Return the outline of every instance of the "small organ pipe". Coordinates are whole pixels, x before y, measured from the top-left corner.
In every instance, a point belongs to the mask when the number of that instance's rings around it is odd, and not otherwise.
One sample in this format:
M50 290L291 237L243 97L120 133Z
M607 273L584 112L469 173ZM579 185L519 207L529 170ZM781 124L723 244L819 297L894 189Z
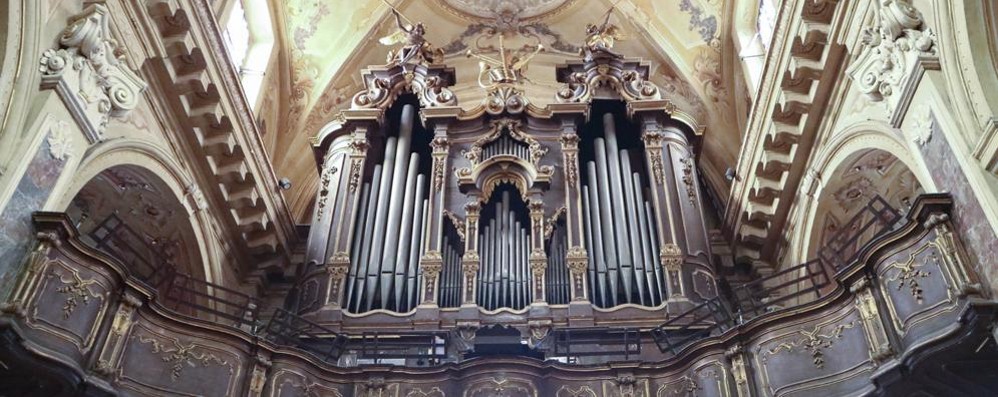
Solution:
M426 177L421 174L417 176L415 193L416 203L413 214L411 218L411 228L408 234L408 239L404 235L402 239L403 245L408 240L409 244L406 248L408 252L408 258L406 270L406 295L408 303L407 308L412 308L419 294L417 289L420 284L417 279L419 274L417 269L420 257L422 255L421 248L422 235L426 222L424 208L428 206L428 201L422 198L425 193ZM404 259L400 259L399 262L404 264ZM403 227L408 227L406 223L403 223Z
M513 265L510 271L510 289L511 307L519 307L521 303L518 294L520 289L521 269L521 263L522 235L520 221L516 221L514 226L513 243L511 249L513 261L512 262Z
M581 190L582 202L582 214L588 258L589 288L592 292L590 297L592 302L596 303L597 297L601 297L605 295L605 291L601 291L599 296L597 296L597 284L596 261L597 251L595 247L595 241L593 238L593 232L590 217L589 189L587 185L583 185Z
M606 277L610 288L609 305L616 307L618 294L618 270L617 253L612 229L613 219L610 208L610 200L606 174L605 155L601 156L602 139L597 139L597 158L596 165L592 172L595 176L592 180L596 181L594 191L597 195L597 199L591 201L598 210L599 216L597 235L602 236L603 250L606 266ZM595 172L599 167L601 157L603 165L600 172ZM603 230L605 226L609 230ZM593 167L591 162L589 167Z
M375 167L371 187L370 201L365 222L366 231L360 234L364 235L364 244L358 265L357 284L357 289L355 290L354 311L359 312L362 306L362 302L365 296L370 295L366 293L369 271L373 254L372 240L377 220L376 214L380 211L380 200L388 189L383 189L382 182L384 181L383 172L384 168L380 165ZM390 140L385 144L394 147L394 141Z
M625 302L631 303L633 284L633 262L631 256L630 244L627 235L627 221L623 196L626 194L621 181L620 166L613 116L609 113L604 115L603 121L605 140L595 142L601 155L606 155L605 163L606 171L610 183L609 187L614 194L610 194L613 219L616 221L612 223L617 244L616 245L617 258L625 296Z
M654 213L649 202L645 202L645 206L646 216L649 221L649 228L651 240L652 252L657 254L659 251L659 232L651 220L654 219ZM669 292L667 287L665 271L662 269L659 257L656 254L652 259L655 270L659 272L658 282L662 296L663 301L669 298Z
M635 197L636 197L635 186L633 183L629 154L627 150L620 150L619 155L621 170L621 177L624 189L623 188L624 201L627 217L626 225L628 229L628 243L630 247L630 254L634 264L633 270L638 294L638 303L644 304L651 301L645 293L645 263L642 259L641 242L642 237L639 231L639 222L638 217L640 213L636 208Z
M363 243L368 233L363 233L363 228L366 222L370 191L370 183L366 183L362 185L360 200L360 206L357 212L357 220L351 248L351 265L347 277L346 296L346 300L343 307L347 307L352 298L353 291L355 286L358 269Z
M635 198L637 209L639 213L639 225L642 236L641 242L642 252L642 261L645 265L646 278L649 290L649 294L653 303L666 299L662 292L660 283L661 277L660 267L656 265L656 260L657 250L652 248L654 241L650 228L653 224L653 220L645 209L645 204L644 197L641 186L641 180L640 175L636 172L632 172L632 182L635 187L636 196Z
M393 233L390 225L385 251L385 255L390 262L382 264L385 268L382 273L384 276L385 270L394 271L394 281L393 288L386 288L382 285L382 294L383 298L390 296L394 291L395 299L394 309L401 311L403 287L406 281L406 261L409 256L407 244L401 243L410 241L413 220L412 216L416 205L415 190L416 174L419 161L419 155L414 153L410 155L403 193L401 212L398 217L391 220L397 230ZM384 298L382 302L388 302Z

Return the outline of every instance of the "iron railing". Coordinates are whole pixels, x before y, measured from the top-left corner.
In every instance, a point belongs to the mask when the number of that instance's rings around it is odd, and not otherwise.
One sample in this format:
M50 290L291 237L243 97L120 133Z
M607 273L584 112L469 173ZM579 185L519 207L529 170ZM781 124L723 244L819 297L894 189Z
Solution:
M697 340L717 335L764 314L799 305L812 296L815 300L827 293L834 281L829 269L839 270L855 260L860 251L859 243L871 241L892 230L902 217L899 211L890 206L881 196L875 196L818 251L818 258L736 287L732 292L733 297L730 308L720 296L702 301L692 308L670 319L652 330L652 336L660 350L674 355Z
M345 350L347 339L345 335L329 329L277 307L262 334L265 339L279 345L294 347L310 353L326 363L335 364Z
M877 195L872 199L855 215L832 236L818 252L818 259L835 269L841 269L854 260L859 251L859 245L860 239L872 240L893 229L893 227L902 217L900 212L892 207L881 197Z
M136 278L152 286L158 286L162 281L162 270L169 257L160 249L148 241L122 221L117 215L111 214L97 225L88 235L94 242L96 248L121 261L128 266L127 271Z
M350 350L357 352L359 359L372 359L376 362L383 359L444 359L448 357L447 341L449 333L441 331L412 331L408 332L392 332L388 333L374 332L363 332L359 338L350 338Z
M561 328L553 331L553 355L557 357L565 357L571 359L595 356L601 357L616 356L623 356L625 360L629 360L633 356L638 356L641 352L641 337L639 329L630 328L584 327L586 328Z
M228 325L253 333L258 329L260 309L262 305L260 300L236 290L194 278L186 274L174 271L169 271L159 296L163 305L179 313Z

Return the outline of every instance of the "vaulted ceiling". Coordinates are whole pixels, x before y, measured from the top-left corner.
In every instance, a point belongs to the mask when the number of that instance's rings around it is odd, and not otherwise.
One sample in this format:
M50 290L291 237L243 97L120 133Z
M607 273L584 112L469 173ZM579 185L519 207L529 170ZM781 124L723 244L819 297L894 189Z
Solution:
M318 180L308 140L336 116L338 111L348 107L352 95L361 89L360 71L368 65L383 65L389 48L379 44L377 39L394 31L395 24L388 5L384 0L283 0L271 2L279 29L280 74L271 74L272 93L266 93L261 112L268 124L275 127L266 138L277 175L291 178L295 186L285 194L299 222L307 223ZM614 48L627 57L640 58L651 65L651 78L680 109L695 116L704 133L700 164L712 186L726 199L727 187L723 174L726 167L733 166L741 143L740 136L748 102L738 65L731 41L730 17L734 0L618 0L611 21L622 27L628 37ZM392 0L393 5L410 20L426 23L428 41L446 51L444 63L457 70L457 85L453 88L461 106L470 108L479 104L485 93L477 84L478 61L465 55L467 50L491 52L498 46L498 31L505 37L507 47L513 48L540 43L547 49L529 64L525 89L530 100L539 107L554 101L556 65L578 58L578 46L584 41L586 24L596 22L612 4L610 0Z

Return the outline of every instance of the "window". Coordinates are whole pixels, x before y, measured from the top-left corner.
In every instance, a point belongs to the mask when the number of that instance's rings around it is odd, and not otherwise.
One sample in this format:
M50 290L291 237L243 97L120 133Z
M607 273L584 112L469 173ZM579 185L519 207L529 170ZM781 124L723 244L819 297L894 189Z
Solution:
M261 90L274 42L273 26L269 8L266 0L236 0L228 19L223 35L230 58L239 73L242 87L250 106L254 109Z

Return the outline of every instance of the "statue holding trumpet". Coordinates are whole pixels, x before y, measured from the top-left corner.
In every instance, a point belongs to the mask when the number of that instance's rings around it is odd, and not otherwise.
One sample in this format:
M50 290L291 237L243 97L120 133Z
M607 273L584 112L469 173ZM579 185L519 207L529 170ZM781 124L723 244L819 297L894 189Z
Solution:
M395 64L402 65L410 63L420 64L425 63L434 63L442 60L444 55L442 49L434 48L424 37L426 31L423 23L413 23L386 0L381 0L392 9L397 28L396 32L379 39L380 43L387 46L400 45L400 47L391 49L388 54L387 61L389 65Z

